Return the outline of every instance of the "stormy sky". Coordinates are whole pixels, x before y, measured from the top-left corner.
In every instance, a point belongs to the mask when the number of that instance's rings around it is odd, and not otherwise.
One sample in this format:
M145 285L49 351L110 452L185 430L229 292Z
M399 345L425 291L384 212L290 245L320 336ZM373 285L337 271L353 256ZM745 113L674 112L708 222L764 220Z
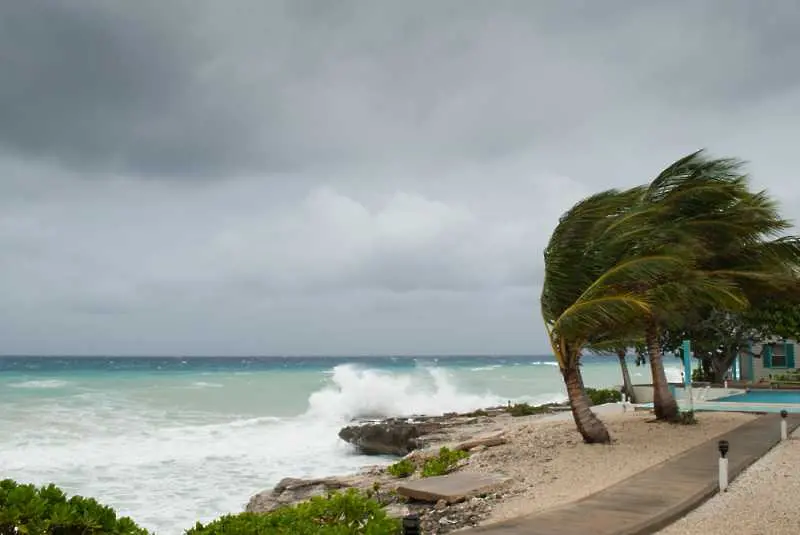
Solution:
M542 275L542 249L560 214L581 197L600 189L646 182L671 161L699 148L748 160L754 183L780 197L787 217L800 218L800 184L797 167L800 132L800 2L789 0L428 1L124 0L0 1L0 354L525 354L548 352L538 306Z

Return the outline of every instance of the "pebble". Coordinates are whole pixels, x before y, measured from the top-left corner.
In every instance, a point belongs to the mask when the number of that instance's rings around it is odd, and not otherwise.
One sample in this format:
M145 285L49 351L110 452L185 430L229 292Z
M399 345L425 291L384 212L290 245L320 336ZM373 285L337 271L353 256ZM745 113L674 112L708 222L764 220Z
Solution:
M800 509L796 498L800 495L800 476L796 468L800 463L800 429L790 439L779 445L750 467L732 482L725 493L718 494L685 517L659 532L659 535L794 535L800 533Z

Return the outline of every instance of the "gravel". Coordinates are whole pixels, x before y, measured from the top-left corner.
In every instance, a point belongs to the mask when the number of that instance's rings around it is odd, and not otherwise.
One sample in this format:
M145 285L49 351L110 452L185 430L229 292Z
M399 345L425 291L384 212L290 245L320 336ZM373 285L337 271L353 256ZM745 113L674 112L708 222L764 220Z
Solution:
M715 496L697 509L659 533L659 535L793 535L800 533L800 475L797 468L800 463L800 428L785 442L777 446L733 481L726 492Z

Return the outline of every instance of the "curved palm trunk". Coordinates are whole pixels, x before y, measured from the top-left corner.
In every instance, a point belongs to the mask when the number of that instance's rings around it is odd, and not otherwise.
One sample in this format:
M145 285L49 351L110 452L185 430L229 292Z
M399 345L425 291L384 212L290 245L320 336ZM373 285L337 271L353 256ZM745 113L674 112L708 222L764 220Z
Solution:
M633 387L626 359L626 350L620 348L617 352L621 369L623 381L623 389L631 403L636 403Z
M676 421L679 416L679 409L676 401L669 388L662 360L661 350L658 341L658 331L655 319L651 316L647 321L645 333L648 354L651 366L652 379L654 392L654 409L657 420Z
M578 429L585 443L610 443L611 438L606 427L590 409L591 403L586 393L579 365L576 363L561 370L567 390L571 410Z

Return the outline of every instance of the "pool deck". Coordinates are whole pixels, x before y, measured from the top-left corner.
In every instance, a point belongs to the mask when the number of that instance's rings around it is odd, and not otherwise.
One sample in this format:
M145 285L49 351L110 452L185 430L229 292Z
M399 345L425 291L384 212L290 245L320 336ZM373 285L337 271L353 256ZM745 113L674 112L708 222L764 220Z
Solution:
M581 500L530 515L469 530L467 533L505 535L647 535L660 530L697 507L718 492L718 441L724 439L730 442L729 473L731 481L746 468L765 454L780 441L780 416L763 415L728 432ZM800 416L791 415L787 418L789 434L800 425Z

